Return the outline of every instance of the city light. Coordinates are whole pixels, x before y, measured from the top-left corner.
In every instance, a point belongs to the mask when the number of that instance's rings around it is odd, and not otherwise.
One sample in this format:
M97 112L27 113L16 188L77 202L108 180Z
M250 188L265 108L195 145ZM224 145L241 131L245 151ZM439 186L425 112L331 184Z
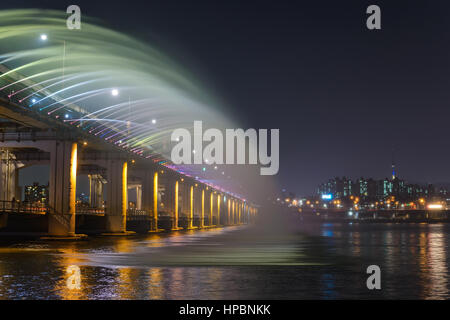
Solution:
M441 204L429 204L428 207L428 209L436 210L440 210L443 209L443 205Z
M324 200L331 200L333 197L333 195L331 194L322 194L321 198Z

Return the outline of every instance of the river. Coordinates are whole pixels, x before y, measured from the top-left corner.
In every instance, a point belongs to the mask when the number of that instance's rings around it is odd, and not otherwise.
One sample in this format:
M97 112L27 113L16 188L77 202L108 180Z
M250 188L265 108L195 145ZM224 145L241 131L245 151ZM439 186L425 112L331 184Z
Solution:
M82 241L0 240L0 299L446 299L450 298L449 263L450 224L304 224L298 221L253 225L160 234L136 235L125 237L95 237ZM366 284L367 275L366 270L369 265L378 265L381 270L381 290L368 290ZM71 266L77 266L80 273L78 289L71 286L73 277L67 270Z

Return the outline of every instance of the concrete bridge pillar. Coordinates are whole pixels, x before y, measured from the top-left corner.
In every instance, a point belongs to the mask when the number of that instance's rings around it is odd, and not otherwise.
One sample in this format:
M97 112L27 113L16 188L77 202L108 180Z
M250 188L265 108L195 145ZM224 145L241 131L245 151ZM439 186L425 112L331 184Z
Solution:
M237 224L241 224L241 211L242 203L239 199L237 202Z
M136 191L136 209L138 210L142 210L142 186L140 185L138 185L135 187Z
M188 229L192 229L194 228L193 224L194 218L194 187L195 186L191 185L189 187L189 214L188 225Z
M239 214L239 219L241 224L245 223L244 222L244 202L242 201L240 201Z
M220 194L217 194L217 223L216 223L219 227L221 224L221 199L222 199Z
M248 203L245 203L245 215L246 223L248 224L250 220L249 217L250 219L249 214L249 208Z
M100 175L96 174L90 174L89 176L88 174L90 189L90 193L89 198L90 206L94 208L98 208L102 207L103 203L103 185L102 178Z
M22 165L18 163L14 158L14 155L7 150L1 151L0 170L0 200L5 201L12 201L12 199L20 200L21 198L20 190L18 181L19 175L19 169Z
M210 226L214 226L214 193L211 189L210 195L209 212L210 212L209 223Z
M236 224L236 202L233 198L232 203L232 223L233 225Z
M180 199L179 195L180 193L180 182L177 178L172 184L173 192L173 219L173 223L172 230L178 230L183 229L179 227L179 219Z
M171 230L179 230L178 222L179 216L179 179L173 173L167 172L165 179L165 191L166 195L165 200L165 207L167 211L171 216Z
M201 210L201 194L202 196L201 187L198 183L194 183L193 190L193 196L192 200L193 214L194 218L197 218L198 221L194 228L200 228Z
M56 141L51 145L50 160L49 202L50 211L48 219L48 234L56 236L70 236L75 234L75 212L76 190L77 162L77 143L69 141Z
M181 179L180 186L180 199L181 203L180 210L180 215L182 214L187 220L187 229L193 229L193 220L194 216L193 199L194 194L193 185L185 179Z
M142 208L147 211L150 215L150 231L158 231L158 190L159 186L158 175L158 171L146 171L145 174L142 187Z
M204 225L205 209L205 190L206 189L202 188L201 197L201 211L199 227L202 228L206 225Z
M180 218L182 216L189 220L190 215L189 212L189 186L187 182L183 178L180 180L179 187L179 202L180 200L179 206L180 206L179 210L179 214Z
M227 202L227 225L231 225L231 199L228 199Z
M126 161L122 160L108 160L107 168L108 174L107 202L106 209L106 230L113 233L120 232L126 232L126 220L127 198L127 190L128 192L127 184L128 166Z

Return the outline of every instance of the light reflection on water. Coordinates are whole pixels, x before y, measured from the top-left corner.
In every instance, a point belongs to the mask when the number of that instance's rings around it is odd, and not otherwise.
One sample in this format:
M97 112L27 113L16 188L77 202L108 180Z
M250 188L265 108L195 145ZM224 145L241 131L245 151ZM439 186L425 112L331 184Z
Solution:
M315 226L305 225L298 228L239 227L116 238L95 238L87 241L69 242L16 241L0 242L0 299L313 299L371 298L402 299L435 299L450 298L449 277L449 256L450 226L443 224L430 225L422 224L324 224ZM380 265L382 273L382 291L369 291L366 287L366 267L372 264ZM69 276L65 269L72 265L79 266L81 271L81 289L68 289L67 284Z

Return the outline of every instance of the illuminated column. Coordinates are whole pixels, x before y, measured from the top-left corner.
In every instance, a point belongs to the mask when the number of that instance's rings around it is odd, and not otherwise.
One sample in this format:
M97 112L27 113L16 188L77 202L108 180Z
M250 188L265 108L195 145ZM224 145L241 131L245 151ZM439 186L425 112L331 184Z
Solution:
M238 224L241 224L242 223L241 219L242 215L241 213L242 207L242 203L240 200L238 203Z
M219 193L217 196L217 224L218 226L221 225L221 220L220 222L221 214L220 216L221 211L220 213L221 207L221 196Z
M171 223L170 227L173 228L174 222L173 223L174 211L174 187L172 184L170 171L169 171L164 174L164 177L160 177L162 178L162 183L164 186L164 197L163 197L161 202L163 203L164 207L163 211L167 212L169 215L171 219Z
M194 218L194 187L192 184L189 188L189 218L188 227L189 229L193 229L194 228L193 224Z
M54 142L51 148L50 159L49 203L50 211L48 221L48 234L58 236L66 236L75 234L75 215L77 163L77 142L64 141L62 142Z
M173 223L172 230L177 230L182 229L178 226L179 212L179 182L177 179L174 184L173 201Z
M107 189L108 197L107 195L106 226L107 232L126 232L126 220L127 196L127 179L128 169L127 162L123 160L108 160L108 182L109 184Z
M201 200L201 211L200 222L199 226L202 228L204 227L204 223L205 205L205 189L202 189Z
M235 216L235 200L232 200L232 224L234 225L236 221Z
M231 225L231 201L229 198L227 201L227 225Z
M246 223L248 224L250 222L250 218L249 207L248 203L245 204L246 218Z
M179 214L180 216L182 215L184 219L188 220L186 226L189 230L191 227L191 222L190 224L191 219L190 200L190 184L183 178L181 178L180 189L180 194L181 202Z
M142 187L142 202L143 210L145 210L149 213L150 217L150 231L158 231L158 171L153 172L151 171L146 171Z
M211 189L210 198L210 226L213 226L214 224L213 218L214 216L214 193Z

